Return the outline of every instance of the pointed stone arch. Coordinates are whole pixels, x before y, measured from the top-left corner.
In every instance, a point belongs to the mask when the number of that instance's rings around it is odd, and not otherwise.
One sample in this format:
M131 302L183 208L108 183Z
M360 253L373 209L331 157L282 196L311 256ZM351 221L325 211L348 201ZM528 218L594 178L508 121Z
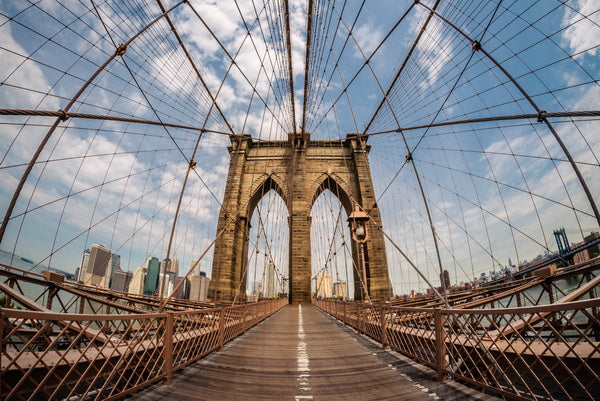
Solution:
M274 190L282 199L289 211L289 203L287 193L287 187L284 182L283 179L276 174L272 173L273 174L262 174L255 182L252 186L252 188L256 188L250 197L246 210L246 214L249 222L252 219L253 213L257 205L260 201L270 190Z
M215 301L227 301L244 298L245 278L244 271L247 264L249 224L253 211L263 195L272 189L280 195L287 207L290 238L289 261L290 303L311 303L311 254L310 231L312 205L324 189L331 189L339 198L348 214L357 202L373 217L367 227L370 231L370 238L365 247L365 255L367 270L367 284L372 300L384 299L392 295L387 268L384 238L380 230L381 223L368 162L369 147L366 143L367 139L356 134L348 134L345 140L333 141L311 141L308 133L291 133L286 141L262 141L255 143L248 134L231 137L230 163L224 198L218 221L217 233L223 232L215 244L211 282L208 296ZM355 273L355 297L360 298L360 284ZM351 244L355 266L359 265L355 244Z
M327 189L328 189L335 194L342 204L348 216L351 212L354 205L354 196L349 186L339 175L330 172L320 175L310 188L312 193L310 205L312 207L320 195Z

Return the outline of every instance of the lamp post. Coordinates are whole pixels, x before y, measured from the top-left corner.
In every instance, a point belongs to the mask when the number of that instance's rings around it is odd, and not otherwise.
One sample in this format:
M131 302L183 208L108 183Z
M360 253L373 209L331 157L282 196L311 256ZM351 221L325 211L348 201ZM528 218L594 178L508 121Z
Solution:
M352 237L357 244L357 246L361 263L361 271L363 287L363 300L370 301L368 290L364 249L364 245L368 240L367 222L370 218L366 212L362 211L358 204L355 204L355 207L348 219Z

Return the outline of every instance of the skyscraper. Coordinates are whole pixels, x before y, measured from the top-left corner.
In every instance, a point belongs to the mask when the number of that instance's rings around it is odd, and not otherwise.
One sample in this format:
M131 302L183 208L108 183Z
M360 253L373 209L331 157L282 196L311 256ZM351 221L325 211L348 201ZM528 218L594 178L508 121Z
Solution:
M133 277L133 273L119 269L113 272L111 282L110 289L117 291L126 292L128 291L130 283Z
M346 282L339 281L333 284L333 294L339 298L343 299L347 299L348 297L348 287Z
M443 272L444 273L440 274L440 281L444 280L443 281L443 283L447 291L451 286L449 273L447 270L443 270Z
M159 275L159 277L158 286L156 290L156 295L161 295L160 292L161 292L162 280L164 279L164 291L162 295L163 297L167 297L172 293L174 286L173 278L173 273L169 272L168 272L163 275L162 271Z
M106 275L104 287L108 288L112 288L111 285L114 275L117 270L121 270L120 265L120 255L112 253L110 258L109 265L108 263L109 268Z
M272 298L276 295L275 290L275 265L270 261L265 268L265 281L266 285L264 297L268 298Z
M195 268L194 267L193 269L195 262L193 259L190 263L190 269L192 269L193 268L191 275L200 275L201 271L200 268L200 264L199 262Z
M88 263L89 265L90 250L86 248L83 253L79 269L79 273L77 278L77 281L82 281L82 283L85 279L85 274L87 273Z
M91 249L86 273L84 282L85 284L100 287L104 287L106 283L106 278L108 271L108 265L112 254L111 250L100 244L93 244Z
M161 291L163 276L163 272L165 272L165 280L164 291L163 296L167 296L171 293L174 286L175 279L177 278L177 273L173 272L172 268L173 262L167 258L166 258L161 261L160 266L160 273L159 280L157 285L156 294L160 295Z
M170 272L171 267L171 263L170 259L166 258L160 262L160 271L162 274L163 270L165 272Z
M210 283L210 279L205 275L194 275L190 277L190 292L189 299L196 301L204 301L207 299L208 291L208 287Z
M135 272L129 284L127 292L134 294L142 295L144 292L144 286L146 274L146 267L138 267Z
M145 264L146 270L146 277L144 287L144 295L154 295L158 288L159 282L160 261L155 257L148 257Z
M330 274L322 273L316 276L316 291L317 297L325 298L329 298L333 296L332 285L332 279Z
M173 298L184 299L189 299L189 290L190 284L189 279L185 279L182 277L175 277L173 283L174 289L177 288L173 294ZM181 280L183 283L180 284Z
M176 253L173 256L172 262L170 266L170 270L173 274L174 272L174 277L178 277L179 275L179 261Z

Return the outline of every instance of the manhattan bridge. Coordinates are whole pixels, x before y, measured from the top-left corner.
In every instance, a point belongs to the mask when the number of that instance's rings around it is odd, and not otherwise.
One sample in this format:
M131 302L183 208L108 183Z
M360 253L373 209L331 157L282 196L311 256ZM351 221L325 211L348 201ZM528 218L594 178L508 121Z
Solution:
M0 15L0 400L167 400L472 399L561 400L600 400L600 4L595 0L181 0L1 0Z

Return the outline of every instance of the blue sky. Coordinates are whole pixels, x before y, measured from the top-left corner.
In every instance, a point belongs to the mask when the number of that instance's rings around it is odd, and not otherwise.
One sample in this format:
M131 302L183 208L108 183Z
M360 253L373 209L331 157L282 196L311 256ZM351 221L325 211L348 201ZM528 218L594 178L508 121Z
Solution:
M507 72L501 69L445 21L434 15L409 58L408 54L433 2L375 0L366 2L316 2L306 125L313 139L340 139L348 132L364 131L387 90L390 94L368 129L368 134L445 121L531 113L535 110L506 74L511 76L541 109L549 112L600 110L599 76L600 12L594 0L552 1L439 1L438 13L482 46ZM434 252L432 232L416 178L416 165L435 230L443 266L451 272L452 281L463 281L511 261L528 260L547 249L556 250L552 230L564 225L572 243L599 227L575 173L548 127L531 118L403 131L414 161L405 164L406 145L399 131L369 137L371 168L385 231L427 275L437 282L438 262ZM285 47L277 27L283 20L274 3L195 0L172 11L172 20L195 64L189 62L163 18L130 43L125 57L112 60L82 93L69 111L159 121L224 132L249 133L257 140L281 139L302 121L307 1L289 1L296 121L292 123ZM82 249L102 242L121 255L122 266L133 271L149 255L164 257L179 191L198 136L196 130L74 118L60 124L43 150L20 195L1 247L68 271L77 267ZM70 1L0 2L0 90L3 109L58 110L64 108L90 76L114 53L115 45L125 43L161 13L154 1ZM196 168L185 194L173 245L184 269L212 242L228 168L227 135L204 133L199 143ZM56 118L50 117L2 116L0 211L4 214L28 160ZM555 118L550 122L573 156L595 200L600 198L598 119ZM265 212L270 209L271 251L282 275L287 275L286 212L280 201L271 195L263 201ZM389 270L397 292L424 287L402 257L388 245ZM331 227L340 207L326 194L312 210L316 232L342 239ZM329 249L313 244L313 272L321 269ZM256 230L251 241L264 251L249 264L264 265L266 242L256 241ZM212 259L210 251L200 266L209 273ZM228 123L210 105L214 96ZM177 5L176 1L164 1L166 9ZM344 252L339 252L337 264L342 267ZM404 62L395 84L390 86Z

